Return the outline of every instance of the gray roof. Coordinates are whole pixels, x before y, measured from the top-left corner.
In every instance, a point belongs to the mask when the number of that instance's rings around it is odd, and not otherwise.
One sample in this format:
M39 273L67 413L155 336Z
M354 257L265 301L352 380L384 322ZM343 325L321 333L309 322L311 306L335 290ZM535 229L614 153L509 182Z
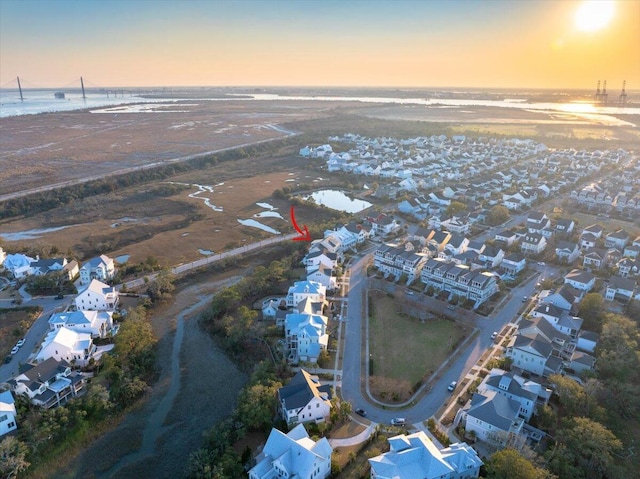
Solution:
M488 390L483 393L474 393L467 414L484 422L492 425L504 431L509 431L514 420L518 419L518 413L520 406L518 402L493 391Z
M327 395L327 400L331 400L331 392L330 385L320 385L317 376L313 376L301 368L291 380L289 383L278 390L278 394L280 403L284 403L285 409L290 410L298 409L307 405L314 396L318 396Z

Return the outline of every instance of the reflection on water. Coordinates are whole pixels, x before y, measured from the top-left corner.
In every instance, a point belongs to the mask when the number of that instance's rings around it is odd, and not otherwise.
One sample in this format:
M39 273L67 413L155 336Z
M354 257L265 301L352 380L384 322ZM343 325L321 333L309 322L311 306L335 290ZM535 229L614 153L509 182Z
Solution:
M344 192L336 190L321 190L304 197L305 200L312 199L318 204L323 205L329 208L340 211L351 213L356 213L370 207L371 203L363 200L349 198Z

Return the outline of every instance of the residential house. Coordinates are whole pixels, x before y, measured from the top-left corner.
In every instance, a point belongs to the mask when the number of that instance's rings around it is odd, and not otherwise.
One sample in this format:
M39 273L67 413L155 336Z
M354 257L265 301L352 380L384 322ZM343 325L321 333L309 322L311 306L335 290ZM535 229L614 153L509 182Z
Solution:
M306 280L307 281L300 281L296 282L291 286L289 288L286 298L287 308L295 308L300 302L306 299L310 299L312 302L325 304L326 298L326 292L327 288L318 282Z
M248 471L249 479L273 479L282 477L300 479L327 479L331 473L331 457L333 452L328 440L324 437L316 441L311 439L303 425L300 424L286 434L273 428L262 450L256 458L256 465Z
M72 372L71 367L66 361L60 361L50 358L36 365L26 364L23 371L6 383L14 393L26 396L32 404L42 407L46 409L64 404L68 399L78 396L84 388L85 380L83 374L76 372Z
M505 255L501 264L501 269L506 277L515 278L526 266L526 260L525 256L521 253L512 253Z
M3 264L4 269L10 273L14 279L21 279L32 274L31 264L37 260L22 254L8 254L5 258Z
M267 320L275 320L278 312L286 310L286 300L283 298L270 298L263 301L262 306L262 319ZM284 316L283 318L283 325L284 323Z
M30 264L32 270L30 274L39 276L48 274L49 273L62 271L67 264L67 258L51 258L49 259L38 259Z
M1 246L0 247L0 267L2 267L5 260L7 256L6 252L5 252Z
M580 238L579 242L581 250L588 250L593 249L596 247L597 243L597 237L594 235L590 233L583 233Z
M522 377L512 372L507 372L501 369L493 368L476 389L481 392L488 391L493 391L519 403L518 415L528 422L536 411L537 407L546 405L551 397L552 391L536 382Z
M498 268L504 259L505 253L501 248L492 246L487 246L479 255L476 263L482 267L488 269L494 269Z
M562 240L557 242L555 253L559 261L565 263L570 264L574 262L579 258L580 254L580 250L578 244Z
M47 333L35 358L35 362L42 362L50 358L55 358L58 362L63 360L75 365L83 366L87 364L97 349L93 343L91 334L87 333L79 333L63 326Z
M86 285L95 279L102 281L102 282L109 281L115 276L116 270L114 260L105 255L99 255L101 256L92 258L83 264L80 270L80 280L82 285Z
M469 234L471 228L471 224L467 218L459 217L455 215L440 222L440 228L444 230L448 231L454 234L463 235Z
M444 247L444 251L445 251L452 255L457 255L461 254L465 252L469 244L469 240L465 236L458 234L452 234L448 242Z
M591 234L597 239L601 238L604 231L603 227L597 224L593 224L584 228L581 234L582 237L586 234Z
M398 230L400 226L393 217L382 214L374 218L369 216L369 221L372 226L371 232L372 236L383 237L383 238L390 235Z
M637 288L637 284L635 280L631 278L625 278L617 276L612 276L606 286L605 293L605 299L612 301L616 299L626 302L634 298Z
M474 479L479 477L480 468L483 464L476 451L465 443L455 443L444 449L438 449L428 436L422 430L409 435L398 435L388 439L390 451L369 459L371 471L370 475L371 479Z
M520 405L518 401L496 391L487 389L482 392L475 392L467 405L460 412L459 420L464 421L465 429L467 433L473 432L480 441L506 446L515 438L521 436L524 420L519 416Z
M583 263L583 267L586 269L602 269L607 266L609 256L607 249L595 248L590 248L584 252Z
M607 234L605 238L605 248L615 248L621 251L623 251L625 247L628 243L630 239L630 234L622 229L618 229L617 231Z
M397 282L403 275L407 275L409 281L418 276L427 258L426 254L416 253L413 251L388 245L383 245L374 252L374 266L386 276L393 276Z
M17 429L17 415L14 398L11 391L0 392L0 438L6 434Z
M532 317L537 318L541 317L545 319L558 331L569 336L573 339L576 339L580 333L583 323L583 319L569 314L568 311L562 309L552 304L547 303L543 303L533 310L531 314Z
M434 246L438 253L443 251L444 248L451 238L451 233L444 231L435 231L433 236L428 241L428 245Z
M560 218L556 221L555 232L563 237L569 237L573 232L575 227L575 223L572 219Z
M64 327L78 333L86 333L90 334L92 338L104 338L115 333L113 318L113 312L107 311L102 311L88 310L86 311L77 311L57 313L53 313L48 321L50 330L54 331L60 328Z
M77 310L86 311L86 310L109 311L116 311L119 300L119 293L115 288L107 285L96 279L93 279L85 290L78 294L74 300Z
M577 304L581 296L579 291L569 284L563 284L556 292L551 294L546 297L545 302L546 303L552 304L564 310L569 311L573 308L574 304Z
M513 230L508 229L501 231L495 235L495 240L505 243L507 246L511 246L512 244L516 243L518 238L516 234Z
M640 236L636 237L638 238L635 238L631 245L628 246L624 248L624 253L623 251L624 256L632 258L639 258L640 256Z
M425 264L422 270L421 276L421 280L427 288L432 287L439 291L445 291L449 293L450 297L456 296L465 298L474 302L474 309L478 307L485 302L494 294L498 291L496 277L493 273L476 271L471 271L468 266L446 261L440 258L431 258Z
M640 257L633 259L626 257L620 260L617 264L617 275L621 277L635 277L640 275Z
M564 283L572 286L578 290L582 292L582 295L592 290L595 284L596 277L590 272L585 270L574 269L564 276Z
M296 365L299 361L317 362L322 350L326 350L328 344L329 336L327 330L328 318L320 314L302 313L288 313L285 318L285 339L288 352L287 359ZM306 300L311 303L311 298Z
M537 255L541 253L546 248L547 242L544 236L538 233L527 233L522 239L521 245L521 250L524 254Z
M313 421L317 423L325 421L329 417L331 406L332 393L330 385L321 385L318 376L311 375L303 369L300 369L287 385L278 390L278 404L280 414L287 424L292 425Z
M315 269L307 271L307 280L312 282L316 282L322 284L327 290L332 291L336 289L337 282L337 278L333 274L333 270L332 268L321 263Z
M536 230L547 228L551 227L551 221L545 213L536 211L530 211L527 216L526 225L527 223L527 228L535 227Z

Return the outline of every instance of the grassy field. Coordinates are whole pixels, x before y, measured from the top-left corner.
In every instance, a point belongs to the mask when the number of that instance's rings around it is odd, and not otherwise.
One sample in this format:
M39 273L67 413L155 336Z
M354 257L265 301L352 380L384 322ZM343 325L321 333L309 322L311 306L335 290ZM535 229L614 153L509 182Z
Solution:
M40 313L41 309L36 307L28 306L17 309L0 309L0 359L8 355L15 344L28 330Z
M411 395L416 384L429 377L449 356L467 332L464 326L447 320L429 320L422 322L414 318L397 313L397 307L393 298L381 293L372 293L371 298L369 333L370 351L373 362L373 374L371 378L372 393L385 400L400 401L406 399Z

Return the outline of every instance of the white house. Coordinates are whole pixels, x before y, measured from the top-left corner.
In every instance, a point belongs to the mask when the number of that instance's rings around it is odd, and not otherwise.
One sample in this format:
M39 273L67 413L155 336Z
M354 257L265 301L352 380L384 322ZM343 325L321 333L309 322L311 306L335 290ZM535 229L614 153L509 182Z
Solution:
M494 390L485 389L484 391L474 393L470 401L460 413L460 417L464 422L467 433L473 431L479 440L504 446L512 435L520 436L525 421L520 415L520 402Z
M331 402L332 396L331 389L331 385L321 385L318 376L311 375L303 369L300 369L287 385L278 390L278 406L281 417L290 425L313 421L317 423L325 421L330 416Z
M534 381L530 380L511 372L507 372L497 368L493 368L478 387L478 391L482 392L487 390L496 392L520 403L518 415L527 421L529 421L536 410L537 406L546 405L551 397L551 390Z
M326 287L319 283L318 282L306 280L307 281L300 281L296 282L290 287L289 287L286 299L287 303L287 307L292 308L296 307L300 302L307 298L316 303L324 303L326 298Z
M110 281L115 275L115 265L113 259L112 259L105 255L100 255L102 256L92 258L88 261L84 263L80 269L80 274L81 284L84 285L89 284L94 278L103 281Z
M31 263L32 273L30 274L37 275L43 275L47 274L51 272L55 272L62 271L68 263L66 258L49 258L47 259L38 259Z
M572 286L584 294L590 291L594 287L596 278L591 272L583 270L577 269L572 269L564 278L564 283Z
M544 236L538 233L528 233L522 238L521 245L521 249L523 253L536 255L541 253L546 248L547 242Z
M12 431L17 429L17 414L15 406L15 402L12 393L9 391L0 392L0 437Z
M331 473L331 457L333 451L327 439L323 437L316 442L311 439L303 425L300 424L286 434L273 428L261 452L256 458L256 465L249 472L249 479L269 479L282 478L309 479L327 479Z
M93 278L85 290L76 296L75 303L77 310L85 311L87 310L110 311L114 311L117 307L119 299L119 293L115 288L101 282Z
M87 364L95 351L96 347L92 341L91 334L87 333L79 333L64 327L48 332L35 358L35 362L41 362L53 357L57 361L66 361L70 363L83 366Z
M7 255L6 253L0 245L0 266L1 268L5 260Z
M513 278L517 277L517 274L524 270L526 266L526 259L524 255L520 253L511 253L504 256L501 266L502 270L504 270L506 276Z
M465 443L455 443L444 449L438 449L432 441L422 430L409 435L398 435L388 439L390 451L369 459L371 470L370 479L474 479L479 477L480 468L483 464L475 450Z
M88 310L86 311L79 311L55 313L48 320L50 330L52 331L64 327L78 333L89 333L92 338L104 338L114 331L113 313L108 311L102 311Z
M580 249L576 243L561 240L557 243L555 251L556 256L560 261L564 261L569 264L572 263L578 259L580 255Z

